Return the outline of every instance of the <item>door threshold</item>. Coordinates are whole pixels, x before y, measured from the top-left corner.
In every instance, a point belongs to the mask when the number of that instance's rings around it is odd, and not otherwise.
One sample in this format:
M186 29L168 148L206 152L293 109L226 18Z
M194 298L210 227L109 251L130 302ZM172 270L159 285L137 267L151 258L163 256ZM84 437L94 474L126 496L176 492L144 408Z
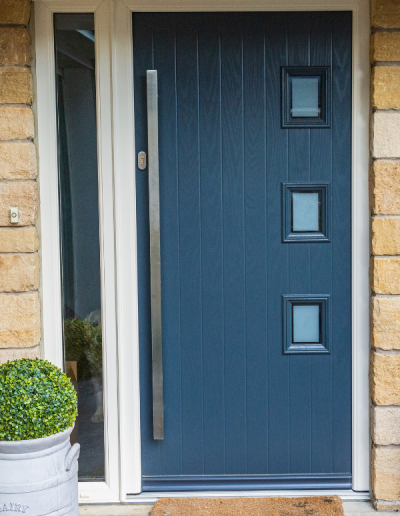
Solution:
M276 475L206 475L184 476L175 475L151 477L145 475L142 479L142 492L152 493L151 492L207 491L264 491L271 490L276 491L280 490L285 491L290 490L294 491L303 490L322 490L339 491L352 489L352 481L351 474L306 474Z
M350 489L346 490L319 490L313 489L311 490L263 490L241 491L189 491L167 492L143 492L137 495L127 495L126 503L138 503L142 504L147 503L151 504L156 502L159 498L183 498L187 497L200 498L222 498L245 497L270 497L274 496L291 497L320 496L331 496L338 495L342 500L351 501L370 501L370 493L366 491L364 492L354 491Z

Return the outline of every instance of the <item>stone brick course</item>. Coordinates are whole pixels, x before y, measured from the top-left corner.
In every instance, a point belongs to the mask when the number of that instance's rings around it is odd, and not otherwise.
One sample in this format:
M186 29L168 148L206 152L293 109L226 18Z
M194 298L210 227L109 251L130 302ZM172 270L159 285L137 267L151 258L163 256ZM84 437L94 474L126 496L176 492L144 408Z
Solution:
M376 352L372 352L371 357L371 373L370 377L371 387L371 395L374 405L400 405L400 355L384 355Z
M400 257L386 258L374 257L371 265L372 279L372 285L373 291L377 294L400 294Z
M11 294L0 294L0 348L30 348L39 344L40 340L40 305L38 293L34 293L10 295Z
M400 297L394 296L381 298L377 297L373 298L372 307L372 321L371 342L373 347L380 348L385 350L400 349Z
M0 228L0 253L32 253L39 250L39 236L36 227L28 227L26 228Z
M371 62L393 62L400 61L400 33L394 32L378 32L373 34L371 38Z
M373 466L372 471L372 489L377 499L387 501L391 501L400 500L400 448L384 447L374 448L372 455Z
M0 103L7 104L32 104L33 98L33 86L31 73L28 68L14 67L7 67L3 68L0 68Z
M8 182L0 182L0 226L10 226L14 227L35 225L36 223L39 206L39 195L38 186L35 181L28 181ZM10 217L10 206L19 206L20 222L16 224L11 224Z
M373 142L372 149L374 158L400 158L400 112L377 111L373 115Z
M17 360L24 358L36 358L40 357L40 346L36 346L33 348L22 348L0 349L0 364L5 363L8 361L12 361Z
M36 148L33 142L27 141L25 142L0 142L0 180L29 179L36 179L37 175L37 163Z
M378 66L373 68L372 75L372 102L373 108L382 109L400 109L400 90L399 86L400 80L400 67L388 66Z
M400 4L398 0L371 0L371 22L373 27L380 28L400 28Z
M34 139L34 119L32 110L27 107L20 107L0 106L0 140Z
M31 9L30 0L0 0L0 24L21 25L27 26L30 18L30 13Z
M375 161L371 170L370 179L370 190L371 210L373 214L384 215L400 215L400 161L391 161L383 160L381 161ZM1 159L1 146L0 148L0 161Z
M40 270L39 257L38 253L29 253L25 254L0 254L0 292L25 292L38 290L39 286L39 278Z
M0 27L0 65L12 65L29 66L31 59L31 39L28 30L23 27L6 27Z
M373 504L374 509L379 512L381 512L392 513L388 516L396 516L395 513L399 512L399 502L385 501L375 500ZM358 514L357 514L357 516L362 516Z
M374 218L372 221L372 253L375 255L400 255L400 215L399 217L381 218Z
M400 407L377 406L373 408L372 415L372 438L374 443L378 445L400 445Z

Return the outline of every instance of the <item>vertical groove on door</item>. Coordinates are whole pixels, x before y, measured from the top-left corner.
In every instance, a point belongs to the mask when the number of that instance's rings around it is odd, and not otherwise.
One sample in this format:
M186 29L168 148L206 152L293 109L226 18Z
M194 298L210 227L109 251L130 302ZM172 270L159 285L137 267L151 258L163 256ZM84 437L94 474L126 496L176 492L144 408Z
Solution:
M310 384L312 355L289 355L290 367L290 439L291 473L311 472L310 453L311 455L310 439L311 391ZM293 16L288 14L287 46L288 50L288 65L307 66L309 62L310 13L303 12ZM310 158L309 149L310 129L293 129L288 131L289 135L289 182L296 183L309 183ZM299 243L294 243L289 245L290 259L289 263L290 277L289 294L308 294L311 274L309 257L311 244Z
M225 245L223 228L224 226L223 199L223 160L222 117L222 44L220 22L218 26L219 36L219 99L220 107L219 111L220 137L220 159L221 181L220 185L221 191L220 201L221 203L221 221L222 229L221 233L222 243L222 295L223 293L222 302L222 318L223 344L223 404L224 426L224 459L222 471L225 475L226 469L226 395L225 372L226 339L225 332L225 321L224 317L225 311L225 291L224 287L225 281L224 263L225 255Z
M247 329L246 325L247 313L247 306L246 291L247 287L246 268L246 222L245 199L245 157L246 153L245 146L245 118L246 114L245 105L244 78L244 17L241 24L241 81L242 101L241 120L242 142L242 187L243 203L242 207L243 227L243 261L244 265L243 286L243 304L244 336L243 340L244 348L244 374L245 378L244 385L244 435L245 457L245 472L248 473L248 455L247 438L248 434L247 421L248 399L247 370L248 361L247 358Z
M203 475L203 400L202 377L201 328L201 266L200 262L201 250L200 232L199 173L198 138L197 41L197 13L177 16L177 70L178 104L179 188L180 262L181 292L181 313L182 371L183 453L183 471L191 471L195 474Z
M204 384L206 380L204 372L204 362L205 358L204 349L204 314L203 309L204 305L203 301L204 297L203 264L203 249L205 246L203 240L203 235L202 214L203 210L202 205L202 194L201 196L202 186L201 159L201 147L200 124L200 63L199 42L200 20L197 20L197 30L196 34L197 40L197 131L199 170L198 168L199 184L199 212L200 234L200 288L201 332L201 361L202 383L203 408L202 421L203 447L203 476L205 473L205 457L204 448L205 444L204 433L205 420L204 405ZM204 143L207 145L207 139Z
M268 279L268 254L269 228L267 222L267 214L268 210L267 206L268 198L268 184L267 161L268 140L267 139L267 78L266 55L266 15L265 12L262 18L263 22L263 48L262 52L263 56L263 68L264 72L263 81L264 88L263 95L264 119L263 121L265 129L264 134L264 147L265 151L264 156L265 182L263 196L264 194L266 228L265 241L264 280L265 284L265 312L264 316L265 328L265 342L268 342L268 312L269 308L268 297L269 290ZM265 365L264 363L266 377L264 384L266 391L265 401L266 405L265 419L266 431L266 436L265 451L266 456L265 460L266 470L269 471L269 453L268 455L270 437L269 434L269 406L268 385L269 381L268 362L269 360L268 347L266 344L265 359Z
M204 385L204 406L205 410L204 427L204 474L218 474L217 464L224 464L225 459L224 412L224 391L223 380L224 376L223 299L222 207L221 197L222 193L221 144L220 95L220 56L219 21L202 19L199 25L199 66L200 72L199 100L200 108L200 141L202 142L200 158L201 164L201 224L203 240L205 244L202 248L202 273L204 294L202 303L203 315L202 327L203 335L203 374L207 381Z
M242 30L240 19L229 14L221 14L222 83L223 181L224 254L225 336L225 369L226 429L226 474L233 474L246 469L245 416L245 362L244 279L243 196L243 173L242 96L241 72L242 68L241 43L240 35Z
M267 310L266 297L266 243L267 239L266 198L266 152L265 148L266 136L265 109L265 71L264 52L259 51L264 48L264 16L255 17L251 15L243 14L244 36L244 107L245 111L244 140L245 220L245 292L246 308L246 391L247 395L246 414L247 431L246 442L248 461L252 466L252 474L261 473L268 468L268 438L267 389L260 391L260 386L267 386L267 355L266 314ZM258 415L258 424L254 424L254 414ZM263 447L258 446L260 442L265 443Z
M159 121L166 130L159 142L159 155L162 166L160 177L160 207L164 216L160 218L162 262L162 287L166 293L174 291L178 285L178 294L180 290L179 223L178 201L179 197L177 121L177 93L176 74L169 71L176 69L176 27L174 14L153 13L153 25L158 28L153 35L154 49L154 68L158 70L159 106ZM180 474L182 470L182 430L181 385L182 376L181 365L180 314L180 295L176 295L168 298L168 303L163 303L163 341L169 344L163 347L164 363L174 361L178 366L169 381L164 383L165 397L168 401L168 410L164 412L164 424L168 432L174 435L174 440L167 439L163 441L160 469L163 474Z
M334 327L335 335L332 352L334 378L343 378L342 382L334 385L334 440L333 444L334 454L333 471L351 471L351 413L348 409L344 414L342 408L351 406L351 389L345 387L351 384L351 220L346 214L346 206L351 206L351 177L346 171L351 169L351 147L345 143L351 140L351 127L352 75L351 70L352 46L345 43L351 39L352 19L345 13L336 13L333 24L333 55L332 74L333 78L332 91L332 103L334 107L332 115L333 149L333 208L332 233L333 267L332 314L334 321L341 322Z
M332 361L330 357L325 355L317 355L312 358L312 395L313 399L312 412L312 454L311 459L312 471L321 472L326 465L332 466L332 385L331 381L332 373ZM310 165L311 175L310 179L311 183L332 183L332 154L331 150L332 128L320 130L311 130L311 160ZM310 60L311 66L331 66L331 34L332 30L331 13L312 13ZM332 292L332 244L314 243L312 247L311 260L311 293L328 294Z
M288 473L290 465L289 448L289 416L288 412L289 398L289 360L279 360L282 355L281 293L288 292L287 261L288 247L281 244L281 225L268 223L268 249L267 278L269 297L267 332L268 352L268 462L270 474ZM266 136L267 140L266 151L267 161L266 174L268 182L267 199L267 222L273 220L277 213L281 214L281 201L280 196L281 182L285 182L288 165L287 158L287 131L283 131L280 126L280 78L281 66L286 66L286 15L282 13L267 13L265 20L266 84Z

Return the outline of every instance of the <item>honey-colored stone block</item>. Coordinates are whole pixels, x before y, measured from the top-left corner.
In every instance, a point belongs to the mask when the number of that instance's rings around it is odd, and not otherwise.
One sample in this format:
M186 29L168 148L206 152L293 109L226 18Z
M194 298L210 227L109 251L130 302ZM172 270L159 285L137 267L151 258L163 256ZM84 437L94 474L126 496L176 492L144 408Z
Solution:
M0 292L25 292L39 289L39 274L40 272L39 257L38 253L33 253L29 254L0 254Z
M387 501L393 501L400 500L400 448L390 447L374 447L372 454L372 469L371 473L372 487L373 492L376 499Z
M392 512L390 513L399 512L400 510L400 501L398 502L390 502L378 500L375 500L374 505L373 505L375 510L381 512Z
M400 255L400 217L390 217L385 218L372 218L372 254L377 255Z
M25 25L25 26L29 23L31 5L30 7L30 0L0 0L0 24Z
M372 303L372 316L371 320L372 324L371 338L373 347L380 348L385 350L400 349L400 297L394 296L382 298L374 297Z
M39 238L37 230L35 227L28 227L26 228L0 228L0 253L29 253L39 251Z
M0 103L5 104L32 104L33 98L33 89L32 76L29 68L7 67L4 68L0 68Z
M32 359L40 357L40 346L35 346L34 348L4 349L0 349L0 365L9 361L19 360L23 358L30 358Z
M371 397L375 405L400 405L400 355L384 355L376 352L372 352L371 357L370 384L371 382Z
M400 90L399 86L400 82L400 67L390 66L379 66L373 67L371 84L372 88L372 104L375 109L396 109L400 108Z
M25 347L30 348L39 344L41 335L40 318L40 307L39 294L36 292L27 294L0 294L0 348L18 348Z
M14 227L23 226L30 226L35 225L37 218L39 203L39 193L37 183L33 181L22 181L18 182L8 182L0 183L0 226L10 226ZM16 224L11 224L10 215L10 207L19 207L20 222Z
M27 141L29 142L0 142L0 179L4 180L11 179L35 179L37 176L37 165L36 148L33 142Z
M8 106L4 107L0 107L0 140L29 139L34 139L34 119L32 110L27 107L13 107Z
M370 179L370 195L371 209L372 213L380 215L391 215L400 214L400 162L383 160L381 161L375 161L371 170ZM0 154L1 156L1 147Z
M372 410L372 439L375 444L380 445L400 445L400 407L374 406Z
M391 62L400 61L400 33L396 32L375 32L371 37L371 62Z
M5 65L14 65L29 66L31 59L31 39L28 30L22 27L0 27L0 64Z
M400 2L397 0L371 0L371 22L373 27L386 28L400 28Z
M378 158L400 158L400 111L396 112L377 111L373 115L373 143L372 147L373 153L373 157Z
M372 275L372 282L371 280L373 291L377 294L400 294L400 257L384 258L376 257L372 259L371 269Z

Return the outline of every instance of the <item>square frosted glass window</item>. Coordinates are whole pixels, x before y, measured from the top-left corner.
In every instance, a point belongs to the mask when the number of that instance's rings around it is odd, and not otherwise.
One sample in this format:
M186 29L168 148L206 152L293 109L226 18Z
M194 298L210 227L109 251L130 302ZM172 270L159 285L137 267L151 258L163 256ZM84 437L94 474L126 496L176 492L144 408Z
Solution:
M286 66L281 69L282 78L281 82L282 94L281 98L282 102L282 128L312 128L317 127L322 128L326 128L330 127L331 110L331 74L330 67L324 66Z
M283 354L321 354L330 353L329 348L329 295L303 294L305 295L283 295L283 308L282 312L283 320Z
M320 304L292 304L292 321L293 327L292 332L292 337L293 343L320 343Z
M320 192L292 192L292 232L317 232L321 231L321 218L320 211L321 209Z
M291 77L291 118L316 118L320 117L321 110L320 99L320 85L321 77L298 76L300 77Z

